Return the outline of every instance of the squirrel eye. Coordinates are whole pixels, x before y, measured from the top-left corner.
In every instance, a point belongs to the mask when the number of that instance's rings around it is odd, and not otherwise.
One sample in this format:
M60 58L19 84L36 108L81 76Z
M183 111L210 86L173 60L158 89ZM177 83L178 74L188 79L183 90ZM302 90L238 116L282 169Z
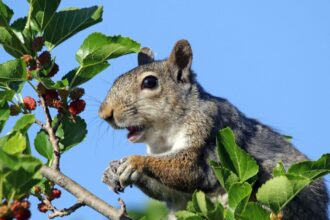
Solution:
M158 79L154 76L148 76L144 78L142 82L141 88L143 89L148 88L148 89L152 89L156 87L157 87L158 83Z

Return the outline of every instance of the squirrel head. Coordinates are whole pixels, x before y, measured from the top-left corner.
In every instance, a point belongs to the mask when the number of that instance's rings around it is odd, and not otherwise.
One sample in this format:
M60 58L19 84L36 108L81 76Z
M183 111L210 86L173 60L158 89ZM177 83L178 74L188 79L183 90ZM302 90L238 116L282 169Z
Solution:
M138 55L138 67L137 67L118 77L109 91L99 110L100 117L107 121L115 128L125 128L129 130L128 139L132 142L144 142L148 144L154 140L159 141L166 132L176 124L180 123L180 119L185 115L185 111L189 108L188 102L195 84L194 75L191 70L192 60L192 50L188 40L180 40L175 45L168 59L158 61L154 61L153 52L148 48L142 48Z

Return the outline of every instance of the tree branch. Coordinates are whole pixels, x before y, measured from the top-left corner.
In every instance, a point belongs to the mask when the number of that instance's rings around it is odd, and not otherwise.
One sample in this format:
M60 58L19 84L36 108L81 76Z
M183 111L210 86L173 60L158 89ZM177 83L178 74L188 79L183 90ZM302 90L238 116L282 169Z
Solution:
M59 147L58 143L59 141L55 134L54 130L52 127L52 119L49 110L48 106L46 105L44 97L41 95L39 96L41 103L42 107L44 111L46 119L46 123L44 126L44 128L47 132L49 136L49 139L53 147L54 160L52 164L52 167L55 169L59 170L60 168L60 156L61 156Z
M122 201L118 202L121 204L121 208L117 209L111 206L104 201L99 198L65 175L59 171L46 166L42 166L40 170L41 174L46 178L60 186L76 197L80 204L84 204L88 206L101 214L106 217L110 219L117 220L131 220L126 214L126 210L125 205Z

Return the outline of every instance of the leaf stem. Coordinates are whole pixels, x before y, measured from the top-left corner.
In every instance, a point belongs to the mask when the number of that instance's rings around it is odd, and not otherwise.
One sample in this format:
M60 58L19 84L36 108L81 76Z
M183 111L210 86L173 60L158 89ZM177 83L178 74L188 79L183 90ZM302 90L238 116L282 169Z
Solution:
M80 66L76 72L73 78L70 83L69 88L71 89L74 82L79 74L83 68L83 66Z

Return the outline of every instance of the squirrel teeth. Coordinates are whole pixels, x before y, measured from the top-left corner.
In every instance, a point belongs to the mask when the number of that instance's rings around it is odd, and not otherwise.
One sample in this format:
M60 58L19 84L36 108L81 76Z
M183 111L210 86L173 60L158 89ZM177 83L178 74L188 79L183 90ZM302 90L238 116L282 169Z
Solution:
M130 126L128 127L127 128L127 129L129 132L127 136L128 140L131 142L136 142L142 137L144 128L143 126Z

